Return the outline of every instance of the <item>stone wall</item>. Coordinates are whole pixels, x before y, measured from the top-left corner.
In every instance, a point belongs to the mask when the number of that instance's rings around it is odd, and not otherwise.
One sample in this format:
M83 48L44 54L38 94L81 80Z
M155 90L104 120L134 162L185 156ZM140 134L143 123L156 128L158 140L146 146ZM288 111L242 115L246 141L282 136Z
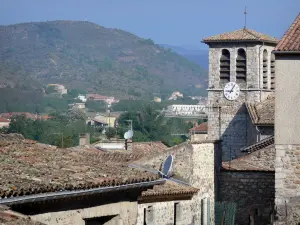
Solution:
M31 216L32 219L49 225L64 225L68 224L77 225L85 225L87 219L97 218L107 216L116 216L118 221L120 225L132 225L136 224L137 220L137 202L118 202L120 203L115 203L99 206L74 210L52 212Z
M271 51L274 47L273 46L242 43L223 43L219 44L211 44L209 51L209 81L208 102L210 106L221 106L221 111L217 108L209 108L208 113L208 140L222 140L223 158L226 161L241 156L240 149L248 145L253 141L247 132L249 130L247 122L248 118L247 114L244 110L243 104L247 101L254 102L260 102L270 93L270 89L262 90L263 78L263 60L262 56L265 49L268 51L268 59L270 62L271 55ZM224 98L223 93L224 84L220 84L220 60L222 49L228 49L230 53L230 81L236 82L236 62L237 52L240 48L245 49L247 56L247 81L239 84L241 91L240 95L236 101L228 101ZM269 62L268 73L270 73L270 64Z
M218 175L218 179L220 184L220 191L218 201L222 201L233 202L237 203L236 221L236 225L249 225L250 214L254 218L255 222L254 224L270 224L271 215L270 215L273 209L273 204L275 196L275 191L274 187L275 183L275 176L274 172L264 172L230 171L223 171ZM266 223L258 223L263 221Z
M189 201L181 201L179 207L182 211L182 217L178 220L178 224L186 225L192 222L196 224L201 224L201 221L207 219L207 213L202 215L203 208L202 205L204 200L209 202L210 218L211 224L214 224L214 210L215 188L216 185L215 176L216 167L220 164L214 162L218 156L218 145L215 143L206 141L201 143L184 143L174 147L162 153L155 155L150 158L145 158L136 162L137 163L152 168L159 168L165 158L170 154L174 155L173 170L175 177L187 182L192 186L199 189L199 192ZM138 217L139 224L143 221L142 216L145 208L151 206L152 206L150 215L158 219L154 219L157 223L154 225L165 224L173 224L174 212L174 202L168 202L164 203L144 204L139 205L139 219ZM169 222L167 223L158 223L158 220Z
M282 145L276 144L276 162L275 166L276 176L275 174L276 182L275 186L276 192L276 200L277 214L278 222L275 224L290 224L292 225L300 223L300 145Z

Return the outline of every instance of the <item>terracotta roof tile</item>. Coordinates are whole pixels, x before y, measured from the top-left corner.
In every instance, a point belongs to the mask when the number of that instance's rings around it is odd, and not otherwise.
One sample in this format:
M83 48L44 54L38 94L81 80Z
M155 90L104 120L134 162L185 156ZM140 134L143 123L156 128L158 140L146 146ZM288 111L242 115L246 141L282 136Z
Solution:
M243 152L247 152L249 153L254 152L258 150L260 150L271 145L274 145L274 136L270 136L270 137L264 139L252 145L245 147L240 150Z
M1 163L0 167L1 171L0 176L0 197L22 196L34 193L53 192L53 191L66 190L87 189L105 186L112 186L130 183L138 183L144 181L157 180L158 176L148 172L143 172L128 167L128 163L135 159L132 155L119 153L115 154L104 154L99 151L88 151L80 149L75 150L67 149L57 149L51 146L28 141L20 139L16 140L0 140L0 159Z
M286 32L283 37L279 42L275 49L275 51L299 51L300 53L300 12L293 23Z
M246 106L250 116L253 124L258 125L274 125L275 107L275 96L276 95L272 94L266 98L264 101L257 103L246 103Z
M208 127L208 123L206 122L202 123L201 124L190 129L191 132L203 132L207 133Z
M157 197L158 196L162 197L165 196L173 197L180 196L191 196L199 191L199 189L193 187L180 184L171 181L167 181L162 185L156 185L152 188L154 189L149 189L146 191L142 192L142 193L138 200L140 200L139 201Z
M0 205L0 224L3 225L45 225L41 223L36 221L31 220L28 216L23 215L10 210L8 207Z
M248 146L250 153L246 155L230 161L222 163L222 169L224 170L237 171L274 171L275 153L274 138L272 143L272 137L264 139L260 142L255 144L255 145Z
M257 32L258 31L251 30L247 28L243 28L243 29L236 30L231 32L228 32L221 34L205 38L203 40L204 43L214 42L231 41L257 41L264 42L277 43L277 39L268 35Z

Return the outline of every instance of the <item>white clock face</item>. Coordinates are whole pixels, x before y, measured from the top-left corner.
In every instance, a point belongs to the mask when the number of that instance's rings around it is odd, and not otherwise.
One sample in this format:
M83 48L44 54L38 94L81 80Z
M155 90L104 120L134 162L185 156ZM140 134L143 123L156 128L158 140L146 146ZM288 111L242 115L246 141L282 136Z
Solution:
M225 98L232 101L238 98L238 97L240 93L240 89L238 85L234 82L230 82L226 84L224 88L224 94Z

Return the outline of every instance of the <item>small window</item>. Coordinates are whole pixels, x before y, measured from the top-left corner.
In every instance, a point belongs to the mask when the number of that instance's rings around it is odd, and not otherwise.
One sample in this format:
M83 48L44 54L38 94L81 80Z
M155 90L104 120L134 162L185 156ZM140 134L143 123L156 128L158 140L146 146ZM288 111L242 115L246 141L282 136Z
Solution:
M223 49L222 52L222 54L220 60L220 82L221 84L225 84L229 82L230 80L230 53L227 49Z
M271 90L275 90L275 56L272 52L271 57L271 66L270 71L271 69L270 73L271 71Z
M267 50L264 50L263 53L263 89L268 89L268 54Z
M238 49L236 63L236 79L237 83L244 83L246 82L247 66L246 53L244 49Z

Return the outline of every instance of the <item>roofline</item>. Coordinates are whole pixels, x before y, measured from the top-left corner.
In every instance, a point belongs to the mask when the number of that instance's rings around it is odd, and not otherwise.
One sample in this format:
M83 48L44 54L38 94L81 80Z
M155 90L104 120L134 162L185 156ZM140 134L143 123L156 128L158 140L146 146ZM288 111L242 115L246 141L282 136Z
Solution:
M277 46L278 41L261 40L260 40L202 40L201 43L206 43L204 44L213 43L234 43L239 42L239 43L243 42L252 43L258 42L259 43L267 43L276 44Z
M89 189L87 190L69 191L54 192L50 193L39 194L24 196L0 199L0 204L10 205L27 203L31 202L35 202L48 200L59 199L78 196L88 196L101 193L105 193L115 191L120 191L129 189L134 188L151 187L155 185L165 184L163 183L167 182L163 179L159 179L159 180L144 182L130 184L122 185L111 187L104 187Z
M271 51L275 54L299 54L300 56L300 51L287 51L273 50L275 51Z

